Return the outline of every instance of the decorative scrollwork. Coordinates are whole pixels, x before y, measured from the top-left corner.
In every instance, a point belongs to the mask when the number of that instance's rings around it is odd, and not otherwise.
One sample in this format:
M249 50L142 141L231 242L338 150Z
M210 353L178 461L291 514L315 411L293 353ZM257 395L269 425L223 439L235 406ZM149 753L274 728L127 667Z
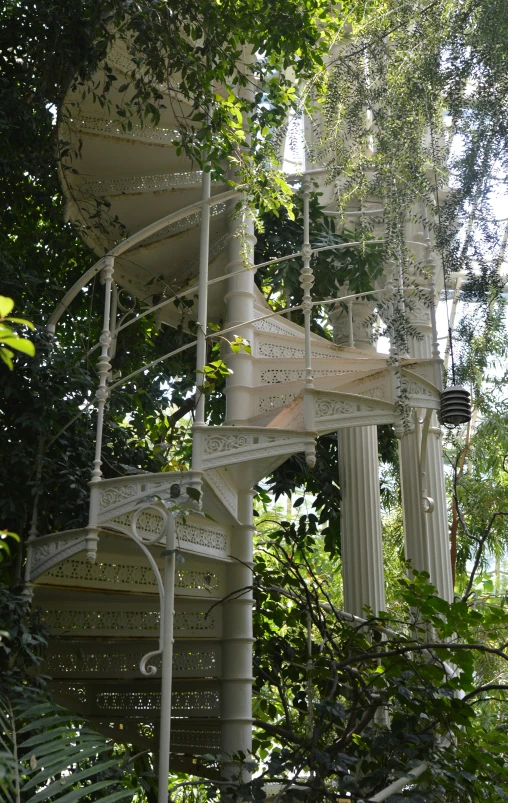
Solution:
M245 447L249 445L249 439L247 436L240 434L236 435L230 434L225 435L208 435L205 439L204 453L207 455L231 451L240 448Z
M160 507L151 504L138 508L134 513L131 520L131 527L133 536L139 541L145 544L152 544L160 541L167 525L167 513Z
M139 663L139 669L141 673L145 676L152 676L157 674L158 670L156 666L152 665L147 665L147 661L152 658L158 655L162 655L163 650L160 647L158 650L152 651L145 654L141 659Z
M100 508L103 509L108 507L114 504L136 496L137 492L137 486L133 483L128 485L121 485L101 491L100 496Z

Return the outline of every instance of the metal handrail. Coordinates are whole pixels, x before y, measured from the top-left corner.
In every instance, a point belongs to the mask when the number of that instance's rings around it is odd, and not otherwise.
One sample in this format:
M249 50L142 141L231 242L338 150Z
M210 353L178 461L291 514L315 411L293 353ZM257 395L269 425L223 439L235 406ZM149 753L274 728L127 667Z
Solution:
M130 248L169 225L202 210L203 205L211 206L241 197L241 193L236 190L228 190L205 201L201 200L168 215L147 226L124 240L118 245L111 249L105 256L100 258L90 269L83 274L67 292L50 317L46 327L50 333L54 333L56 325L64 312L80 290L103 268L105 259L109 257L118 257L127 252Z

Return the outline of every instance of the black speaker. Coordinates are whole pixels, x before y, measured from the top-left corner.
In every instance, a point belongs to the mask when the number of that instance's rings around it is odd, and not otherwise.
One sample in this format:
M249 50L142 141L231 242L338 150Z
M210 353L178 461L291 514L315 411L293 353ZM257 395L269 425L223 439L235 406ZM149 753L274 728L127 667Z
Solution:
M441 395L441 401L440 412L438 417L440 422L445 425L456 426L471 421L471 411L470 394L465 388L457 386L450 386L443 391Z

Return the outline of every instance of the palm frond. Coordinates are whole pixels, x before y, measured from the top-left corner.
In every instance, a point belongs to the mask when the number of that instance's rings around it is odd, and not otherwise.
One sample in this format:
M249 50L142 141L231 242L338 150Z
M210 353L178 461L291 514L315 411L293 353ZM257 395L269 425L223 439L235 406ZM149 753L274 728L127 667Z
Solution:
M96 800L99 792L100 803L111 803L132 798L136 790L132 785L131 779L122 769L120 756L114 757L114 744L81 720L54 703L45 692L33 689L23 695L19 694L13 699L0 695L0 798L7 803L76 803L82 800Z

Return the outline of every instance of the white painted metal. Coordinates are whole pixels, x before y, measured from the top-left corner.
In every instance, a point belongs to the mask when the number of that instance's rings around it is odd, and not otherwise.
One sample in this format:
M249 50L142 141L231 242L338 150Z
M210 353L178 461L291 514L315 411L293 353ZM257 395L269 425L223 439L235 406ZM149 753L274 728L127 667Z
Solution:
M310 266L312 255L312 249L310 243L310 218L309 207L311 187L311 182L309 176L304 176L302 183L303 201L303 241L302 252L303 264L299 280L303 290L303 300L302 307L304 318L305 356L305 382L304 405L304 426L308 434L305 449L306 464L312 469L316 463L316 455L314 431L314 405L313 398L310 393L314 388L312 365L311 321L312 309L312 301L311 290L314 283L314 275Z
M368 605L376 614L385 609L385 602L380 495L378 464L378 447L377 428L369 426L341 430L339 437L339 475L342 499L341 506L341 526L342 568L345 610L357 616L364 615L363 606Z
M423 433L421 413L415 416L415 430L401 440L401 479L403 488L405 519L409 524L405 529L407 557L412 560L416 569L429 571L431 582L437 589L440 596L449 601L453 601L453 585L452 581L444 466L440 429L435 411L431 418L426 448L422 449L421 438ZM433 380L439 382L440 365L438 361L437 340L432 282L430 304L425 304L421 301L413 301L412 309L406 311L409 321L421 335L420 339L412 338L409 345L410 355L422 359L433 359ZM409 475L418 470L420 478L420 504L416 506L417 478ZM435 267L430 258L430 247L427 243L426 250L431 269L435 272ZM402 448L403 439L412 439L413 443ZM414 460L416 450L419 454L420 464L418 468ZM432 501L431 506L422 497L427 495ZM421 538L421 547L415 542ZM410 512L412 506L419 510ZM426 458L422 465L422 455Z
M206 364L208 300L208 274L209 252L210 208L207 202L210 198L211 177L209 172L203 172L202 183L202 203L200 234L200 255L198 297L197 342L196 365L197 376L196 385L200 386L204 381L204 368ZM196 408L195 423L203 426L205 419L205 396L202 392L198 398Z
M253 252L255 242L253 218L244 204L240 210L235 203L231 202L228 209L229 220L228 243L228 260L226 271L231 275L224 300L226 304L226 329L234 336L242 337L252 348L254 336L253 320L256 297L254 278L255 269L250 267L254 265ZM238 425L252 417L252 391L254 383L252 358L243 348L237 353L232 353L227 345L223 349L224 361L233 372L228 380L226 390L226 424Z
M421 474L420 453L421 440L420 427L416 415L409 429L398 431L399 437L399 449L400 473L406 560L410 560L415 570L430 572L430 558L427 526L424 518L422 478Z
M254 531L253 520L252 491L243 489L238 496L238 510L239 524L233 535L232 546L232 562L227 571L227 594L224 602L222 647L221 748L225 756L223 771L225 776L238 776L238 765L232 757L240 752L247 756L252 752L252 648L253 641L252 624L252 597L253 535ZM244 771L245 780L248 774Z
M173 675L173 638L174 616L175 578L176 550L176 530L173 514L168 512L167 523L163 608L161 627L162 657L161 695L160 708L160 732L158 770L158 803L168 803L168 786L170 762L171 722L172 685Z
M383 554L377 426L361 426L353 428L344 428L338 431L339 477L341 492L341 521L342 571L345 609L356 616L362 616L364 606L368 605L376 614L385 608ZM366 351L376 352L364 322L372 312L372 304L361 299L348 302L347 314L341 305L336 305L329 315L333 325L334 342L340 345L346 341L351 346L355 342ZM359 405L362 417L375 415L375 408L370 411L366 408L373 406L364 403ZM343 403L348 404L346 395Z
M114 269L114 258L109 256L104 259L103 275L104 279L104 293L105 297L103 319L103 330L100 338L101 348L101 353L97 366L97 371L99 378L98 388L96 392L97 404L97 414L95 454L90 486L90 500L89 519L87 531L87 562L94 562L97 550L98 533L97 520L98 511L97 506L97 488L102 475L101 467L102 461L102 444L105 406L108 396L107 382L110 370L111 320L111 310L112 288Z

